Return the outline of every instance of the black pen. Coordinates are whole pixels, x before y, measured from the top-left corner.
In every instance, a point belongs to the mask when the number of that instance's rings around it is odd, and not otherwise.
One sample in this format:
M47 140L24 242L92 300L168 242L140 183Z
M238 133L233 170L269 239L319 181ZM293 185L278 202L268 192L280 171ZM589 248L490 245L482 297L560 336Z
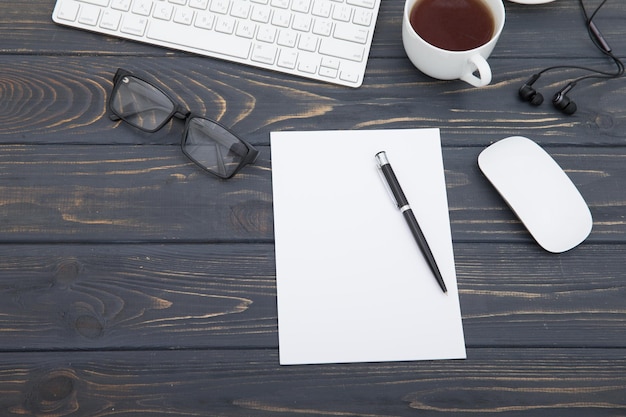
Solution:
M381 170L388 184L397 205L404 217L419 247L426 259L439 285L445 294L447 290L440 271L428 244L414 215L407 199L388 160L385 151L380 151L375 156L378 166Z

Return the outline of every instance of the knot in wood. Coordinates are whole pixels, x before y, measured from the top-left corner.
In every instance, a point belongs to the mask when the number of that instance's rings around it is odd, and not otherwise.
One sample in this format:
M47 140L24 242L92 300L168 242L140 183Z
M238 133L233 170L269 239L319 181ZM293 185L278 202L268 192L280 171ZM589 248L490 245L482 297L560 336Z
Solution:
M41 376L33 382L27 394L25 405L29 412L36 415L45 414L63 415L76 411L78 407L77 402L75 376L70 370L58 370L45 374Z
M82 270L82 266L79 261L72 259L68 259L70 260L65 260L59 263L55 271L55 283L59 284L63 286L67 286L76 280Z

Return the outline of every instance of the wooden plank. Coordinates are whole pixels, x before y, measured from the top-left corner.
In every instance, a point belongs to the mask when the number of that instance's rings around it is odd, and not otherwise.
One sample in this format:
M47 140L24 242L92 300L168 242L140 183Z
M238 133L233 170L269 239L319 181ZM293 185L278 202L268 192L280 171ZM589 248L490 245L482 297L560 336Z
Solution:
M178 146L15 146L3 147L8 153L0 156L3 180L0 186L0 215L4 221L0 240L7 242L30 241L98 241L102 242L155 240L160 241L175 241L270 240L273 234L271 186L268 173L268 158L266 149L256 165L247 167L236 177L227 181L217 179L198 168L185 157Z
M620 102L626 92L626 84L617 81L581 83L569 96L578 103L579 111L573 116L564 116L552 107L549 97L579 72L565 70L546 75L535 86L547 99L541 107L533 107L519 99L517 91L532 73L548 63L533 61L523 65L517 59L493 60L494 81L490 87L478 89L459 81L435 81L420 73L405 59L373 60L368 69L364 86L358 89L346 88L220 61L210 62L203 58L168 59L160 58L101 57L97 58L36 56L17 59L10 55L0 55L0 71L3 75L4 91L1 119L0 143L161 144L177 144L180 140L182 123L175 123L157 134L142 134L133 129L111 122L108 117L107 101L116 69L120 66L147 75L195 113L220 121L254 144L268 145L270 131L337 129L376 129L430 127L441 128L445 146L484 146L507 135L526 135L546 145L572 145L591 144L621 146L626 136L626 110ZM599 62L588 58L577 63L592 66Z
M0 275L3 311L0 316L1 350L11 349L106 348L142 347L161 348L187 348L191 346L276 346L276 319L275 270L272 245L158 245L64 245L0 245L3 260Z
M580 349L473 349L468 352L469 360L279 367L276 350L254 350L75 352L8 353L0 356L0 412L4 415L55 415L124 416L260 416L293 415L390 417L395 416L463 416L501 414L513 417L524 416L555 417L620 416L626 409L626 350Z
M239 175L228 181L217 180L188 161L177 145L161 146L69 145L0 145L0 218L4 221L0 233L0 242L78 241L83 242L189 241L198 242L245 241L273 241L273 224L270 151L267 147L260 147L261 155L256 164L245 167ZM443 149L453 236L454 241L480 241L531 242L530 237L512 212L479 171L476 161L481 147L447 148ZM626 202L622 184L626 181L626 172L623 168L626 157L626 147L547 147L578 187L590 206L595 222L589 242L626 241L626 225L623 218Z
M270 244L65 244L47 245L0 245L0 330L0 351L39 351L65 349L110 349L277 348L277 332L274 246ZM535 245L454 243L466 344L470 347L605 347L626 348L626 311L624 307L626 258L626 245L584 245L563 255L545 253Z
M463 320L467 345L474 346L566 346L574 347L624 345L617 340L626 340L625 310L623 301L626 289L626 258L620 253L626 249L623 245L594 245L584 244L569 252L557 255L546 252L533 243L528 245L467 244L454 244Z

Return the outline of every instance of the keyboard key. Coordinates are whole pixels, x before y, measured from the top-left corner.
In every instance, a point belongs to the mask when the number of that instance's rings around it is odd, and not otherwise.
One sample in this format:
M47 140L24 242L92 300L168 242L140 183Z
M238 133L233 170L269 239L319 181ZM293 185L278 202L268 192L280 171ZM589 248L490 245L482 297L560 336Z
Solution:
M154 17L160 19L165 20L169 20L172 18L173 14L174 7L170 4L162 2L160 2L160 3L156 5L153 14Z
M354 27L353 25L347 24L338 23L335 25L334 36L335 38L349 41L358 43L365 44L368 38L369 33L367 29L359 27Z
M360 62L364 59L365 49L362 47L355 47L356 43L330 38L325 38L321 40L321 44L319 50L321 54L327 55L339 58L347 59L353 61Z
M136 36L143 36L148 22L147 18L142 16L129 14L123 17L123 21L120 30L121 32Z
M83 24L89 25L90 26L94 26L98 23L98 19L100 14L100 8L95 6L87 5L83 5L81 8L78 21Z
M327 18L329 17L332 9L332 5L329 1L325 0L315 0L312 10L312 14L315 16Z
M287 30L281 30L278 36L277 43L279 45L287 47L295 47L297 39L297 35L295 32Z
M348 62L342 62L341 67L339 73L339 79L347 82L354 83L358 83L361 77L361 72L360 65L354 63Z
M251 16L251 20L261 23L268 23L270 18L271 13L271 9L269 7L265 6L260 6L258 5L253 7L253 10Z
M291 13L285 10L275 10L271 21L272 21L272 25L285 28L289 27L291 22Z
M230 6L230 1L228 0L213 0L210 5L209 10L215 13L223 14L227 14Z
M229 16L218 16L216 25L215 26L215 31L226 34L231 34L234 32L235 24L236 23L235 19Z
M271 0L270 3L273 7L275 7L283 9L287 9L289 6L289 0Z
M336 78L338 74L338 70L336 69L321 66L319 72L320 75L325 77L332 78Z
M298 31L307 32L309 32L311 28L311 19L308 15L298 14L294 17L292 28Z
M156 20L151 23L147 33L148 38L178 45L182 47L188 47L204 51L242 59L248 58L252 41L213 31L206 31L201 38L192 26L180 26L174 31L168 22Z
M275 59L277 51L277 48L273 45L265 43L258 43L253 46L251 58L254 61L259 62L270 65L274 64Z
M150 0L135 0L133 4L132 11L133 13L138 14L144 16L149 16L151 12L152 8L152 1Z
M308 55L304 55L299 58L298 64L298 70L309 74L313 74L317 73L318 63L318 59Z
M368 10L359 9L355 11L353 19L353 23L364 26L370 26L373 16L372 17L372 12Z
M340 63L339 59L325 56L326 57L322 57L321 64L322 66L335 69L339 69L340 65Z
M213 28L213 26L215 19L215 15L211 13L208 13L204 12L199 14L198 15L195 21L195 26L202 29L206 29L209 30Z
M312 32L315 34L322 36L330 36L332 29L333 22L327 20L323 20L319 19L321 20L316 20L313 26Z
M127 11L130 9L131 1L129 0L112 0L111 7L113 9L119 10L122 11Z
M237 2L235 3L234 3L230 14L234 17L243 19L247 19L250 12L250 4L247 2Z
M269 26L264 26L260 28L259 29L257 35L257 40L269 43L274 43L274 42L276 38L276 28Z
M57 5L57 10L56 14L57 18L68 21L74 21L78 18L79 5L76 3L65 1L58 6Z
M108 6L109 2L109 0L80 0L81 2L90 4L98 6L104 7Z
M208 6L209 1L207 0L190 0L189 3L189 5L190 7L202 10L206 10Z
M174 22L181 24L187 25L191 25L194 15L195 12L191 10L184 8L177 8L174 14Z
M303 34L303 36L302 34L298 43L298 48L305 51L314 52L317 48L318 38L314 36Z
M284 68L293 69L296 67L298 57L298 53L294 50L284 49L280 51L278 60L277 65Z
M352 8L348 6L342 5L337 5L334 9L332 15L333 19L340 21L347 22L349 22L351 18L352 14Z
M350 5L361 7L365 8L372 9L374 8L376 4L375 0L347 0L346 3Z
M246 21L241 21L237 26L236 32L237 36L243 37L245 38L252 39L254 36L256 30L256 26L254 23Z
M114 31L118 30L121 19L121 13L117 11L111 10L105 10L100 23L100 27L106 29Z
M353 83L357 83L359 79L359 74L356 72L354 72L346 70L344 71L342 70L340 74L340 78L341 80Z
M311 0L293 0L293 3L291 9L294 11L302 13L308 13L311 5Z

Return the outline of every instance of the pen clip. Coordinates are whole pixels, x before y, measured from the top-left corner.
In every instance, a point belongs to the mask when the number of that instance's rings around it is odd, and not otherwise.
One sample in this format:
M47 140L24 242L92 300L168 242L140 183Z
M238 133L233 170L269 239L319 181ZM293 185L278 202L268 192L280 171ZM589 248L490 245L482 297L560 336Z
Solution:
M399 203L396 199L392 191L388 181L384 174L382 170L382 166L389 163L388 159L387 159L385 151L379 151L375 156L376 161L378 169L377 171L383 185L390 197L392 202L396 208L400 208Z

